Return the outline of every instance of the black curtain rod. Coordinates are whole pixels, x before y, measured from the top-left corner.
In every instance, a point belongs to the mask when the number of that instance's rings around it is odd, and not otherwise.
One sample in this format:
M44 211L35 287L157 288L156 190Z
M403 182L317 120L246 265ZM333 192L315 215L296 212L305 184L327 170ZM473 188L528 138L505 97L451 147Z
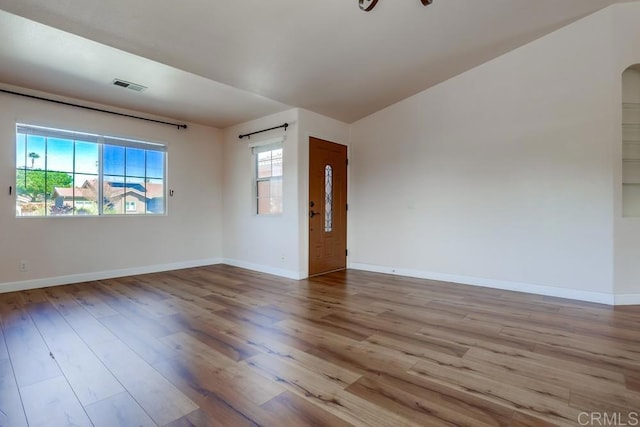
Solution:
M286 131L289 125L288 123L284 123L283 125L277 126L270 128L253 132L252 133L244 134L239 135L239 139L244 139L242 138L247 137L250 139L251 136L257 134L277 129L282 128L286 129L284 130Z
M0 92L48 102L84 109L99 112L131 118L166 125L175 126L179 129L186 129L187 125L156 120L138 116L121 113L97 108L51 99L17 92L1 89Z

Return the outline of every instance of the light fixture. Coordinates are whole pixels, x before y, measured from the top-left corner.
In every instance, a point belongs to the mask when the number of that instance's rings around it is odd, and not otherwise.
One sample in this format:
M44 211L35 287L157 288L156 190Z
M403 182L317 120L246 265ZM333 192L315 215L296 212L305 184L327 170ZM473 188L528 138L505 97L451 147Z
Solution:
M377 5L378 1L379 0L359 0L359 6L361 10L366 11L370 11ZM420 0L425 7L430 4L434 1L432 0Z

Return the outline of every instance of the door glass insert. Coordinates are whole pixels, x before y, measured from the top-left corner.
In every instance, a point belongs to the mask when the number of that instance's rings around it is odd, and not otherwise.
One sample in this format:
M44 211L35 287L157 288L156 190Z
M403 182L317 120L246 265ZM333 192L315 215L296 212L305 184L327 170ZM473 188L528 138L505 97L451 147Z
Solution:
M325 232L331 232L333 227L333 170L331 165L325 165L325 214L324 218L325 220Z

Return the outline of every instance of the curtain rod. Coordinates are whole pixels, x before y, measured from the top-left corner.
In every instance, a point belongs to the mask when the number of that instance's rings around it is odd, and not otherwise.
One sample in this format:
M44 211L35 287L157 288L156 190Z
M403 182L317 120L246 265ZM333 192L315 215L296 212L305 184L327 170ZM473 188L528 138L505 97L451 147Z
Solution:
M253 135L281 128L284 128L286 132L289 125L288 123L284 123L283 125L277 126L270 128L261 130L246 134L243 134L239 135L239 139L243 139L245 137L249 138Z
M111 111L72 103L37 96L1 89L0 92L48 102L84 109L99 112L131 118L166 125L175 126L179 129L186 129L187 125L185 124L173 123L132 115Z

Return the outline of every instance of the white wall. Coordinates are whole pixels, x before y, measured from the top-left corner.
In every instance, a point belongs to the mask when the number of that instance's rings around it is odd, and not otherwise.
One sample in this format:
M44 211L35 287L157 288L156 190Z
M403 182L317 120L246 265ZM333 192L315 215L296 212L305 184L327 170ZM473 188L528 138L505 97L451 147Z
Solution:
M309 137L313 136L335 142L347 144L349 137L349 125L302 109L293 109L241 124L224 130L224 256L227 263L296 279L306 277L308 273L308 173ZM283 154L284 158L283 183L284 198L282 215L258 215L254 214L253 163L248 139L239 140L238 135L280 125L286 122L290 124L286 132L280 129L252 136L250 142L272 139L281 135L286 135Z
M620 76L613 63L611 9L606 9L355 123L352 130L351 207L352 267L427 277L611 303L613 290L613 204L614 194L613 147L619 107L614 111Z
M224 238L223 250L225 261L230 264L293 278L301 278L300 265L300 254L298 250L299 233L298 164L298 109L286 111L224 129L224 194L223 198ZM277 137L286 135L283 145L283 213L279 215L256 215L255 210L252 154L248 144ZM244 134L280 125L286 122L290 124L287 130L279 129L253 136L250 140L237 138L239 134Z
M217 129L192 124L185 130L94 112L42 102L0 93L0 248L0 291L70 282L217 262L222 254L222 221L221 202L222 198L221 135ZM174 197L166 199L169 215L154 217L15 218L15 196L8 196L8 186L15 186L15 126L17 122L163 142L168 145L168 187L174 190ZM20 260L28 260L30 272L20 273L18 267Z

